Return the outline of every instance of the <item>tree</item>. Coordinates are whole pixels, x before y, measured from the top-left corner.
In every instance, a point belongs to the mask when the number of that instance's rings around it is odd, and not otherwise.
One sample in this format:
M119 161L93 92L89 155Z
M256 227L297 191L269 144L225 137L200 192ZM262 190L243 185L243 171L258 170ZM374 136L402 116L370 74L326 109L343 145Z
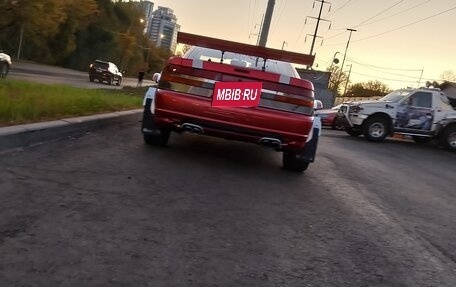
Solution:
M17 0L15 1L3 1L0 5L0 12L4 9L9 12L3 14L0 18L0 41L1 45L7 47L8 50L18 52L17 44L20 38L24 39L21 48L23 48L23 54L28 56L33 55L36 57L46 58L50 49L46 43L48 39L58 33L60 23L63 22L66 16L64 12L64 1L56 0Z
M182 44L180 51L179 51L175 54L178 56L182 56L193 46L185 44L183 46Z
M365 97L369 98L374 97L381 97L385 95L391 91L387 85L376 80L375 81L371 81L360 83L356 83L349 86L347 92L346 91L346 96L351 97Z
M442 81L456 82L456 73L453 71L451 70L447 70L443 72L440 77Z
M347 74L341 71L339 67L335 65L331 65L326 71L331 72L331 76L329 80L329 90L333 92L337 95L341 95L341 91L339 90L343 87L342 86L341 84L346 82L348 78Z
M0 9L3 13L0 19L0 48L12 55L20 54L20 58L47 64L52 64L80 70L87 70L88 65L96 59L114 62L132 75L136 74L138 70L148 67L154 71L159 71L163 66L165 60L169 57L169 53L158 48L149 38L144 35L144 14L138 7L137 2L131 1L91 0L0 0Z
M48 41L50 48L52 46L54 63L64 65L68 56L77 49L76 34L80 31L86 29L95 16L98 12L98 6L94 0L66 0L64 8L66 17L64 21L60 24L59 31L53 38Z

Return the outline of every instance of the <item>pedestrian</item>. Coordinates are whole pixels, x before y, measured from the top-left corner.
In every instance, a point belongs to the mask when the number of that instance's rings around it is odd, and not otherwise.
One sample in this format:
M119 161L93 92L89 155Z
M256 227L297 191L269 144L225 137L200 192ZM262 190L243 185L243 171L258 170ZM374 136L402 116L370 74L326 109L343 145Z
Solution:
M137 86L139 86L139 88L142 84L142 82L145 74L146 73L142 70L138 72L138 81Z

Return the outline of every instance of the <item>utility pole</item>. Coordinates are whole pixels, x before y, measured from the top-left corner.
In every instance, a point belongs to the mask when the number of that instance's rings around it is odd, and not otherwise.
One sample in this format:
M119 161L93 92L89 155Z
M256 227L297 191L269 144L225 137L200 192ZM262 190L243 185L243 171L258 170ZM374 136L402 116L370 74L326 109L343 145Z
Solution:
M347 89L349 82L350 77L352 68L352 64L348 65L350 66L349 72L347 78L344 90L344 95L346 95Z
M258 44L259 46L266 47L267 40L270 27L275 3L275 0L268 0L267 10L265 15L263 24L261 28L261 32Z
M282 46L282 48L280 49L284 50L285 43L287 45L289 44L285 41L283 41Z
M421 71L420 77L418 83L418 87L416 88L420 88L420 86L422 78L424 71L424 66Z
M339 77L337 83L338 84L340 83L340 79L342 74L345 60L347 52L351 38L352 34L352 32L356 32L358 30L348 28L348 29L346 30L350 32L345 51L341 67L340 74L339 72Z
M330 2L323 0L317 0L315 1L321 2L318 18L312 17L307 17L309 18L316 19L317 21L314 34L313 33L313 38L309 55L313 55L313 51L315 43L316 37L317 39L319 25L320 21L329 21L321 18L321 16L324 4L331 4Z
M21 52L23 39L24 28L24 24L22 24L20 30L20 35L18 48L17 55L17 61L18 59L19 61Z

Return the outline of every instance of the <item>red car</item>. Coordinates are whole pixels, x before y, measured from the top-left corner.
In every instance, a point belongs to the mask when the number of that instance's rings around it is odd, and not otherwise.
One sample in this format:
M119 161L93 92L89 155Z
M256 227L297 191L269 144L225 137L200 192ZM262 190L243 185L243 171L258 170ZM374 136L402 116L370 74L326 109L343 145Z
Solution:
M316 110L316 113L315 111L316 116L320 117L322 125L325 126L331 127L332 129L339 130L344 130L344 126L342 124L341 120L337 117L337 113L341 105L338 105L330 109L326 109Z
M181 133L188 132L257 144L283 153L283 166L285 170L303 171L314 161L320 130L319 120L314 115L314 91L312 83L300 78L296 70L290 62L311 66L315 57L309 55L301 54L179 32L177 42L194 46L182 57L173 57L169 59L159 78L157 88L150 87L144 99L144 110L142 126L145 143L155 145L166 145L171 132ZM220 107L213 104L214 98L218 99L220 94L215 92L219 82L235 84L262 83L257 106Z

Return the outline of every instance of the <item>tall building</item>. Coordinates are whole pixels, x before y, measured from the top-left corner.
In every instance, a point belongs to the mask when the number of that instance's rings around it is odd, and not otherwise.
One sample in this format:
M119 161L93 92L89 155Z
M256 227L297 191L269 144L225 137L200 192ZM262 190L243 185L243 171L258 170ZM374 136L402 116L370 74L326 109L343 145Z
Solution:
M168 50L174 54L176 49L177 43L177 34L180 30L180 26L177 22L177 18L174 14L173 10L169 8L159 6L158 9L153 12L151 17L149 21L148 31L150 39L155 42L158 47L162 47Z
M144 23L146 28L145 29L145 33L147 33L149 32L147 28L148 27L149 27L150 20L152 16L154 5L155 4L151 1L147 0L140 0L137 4L140 10L144 12Z

